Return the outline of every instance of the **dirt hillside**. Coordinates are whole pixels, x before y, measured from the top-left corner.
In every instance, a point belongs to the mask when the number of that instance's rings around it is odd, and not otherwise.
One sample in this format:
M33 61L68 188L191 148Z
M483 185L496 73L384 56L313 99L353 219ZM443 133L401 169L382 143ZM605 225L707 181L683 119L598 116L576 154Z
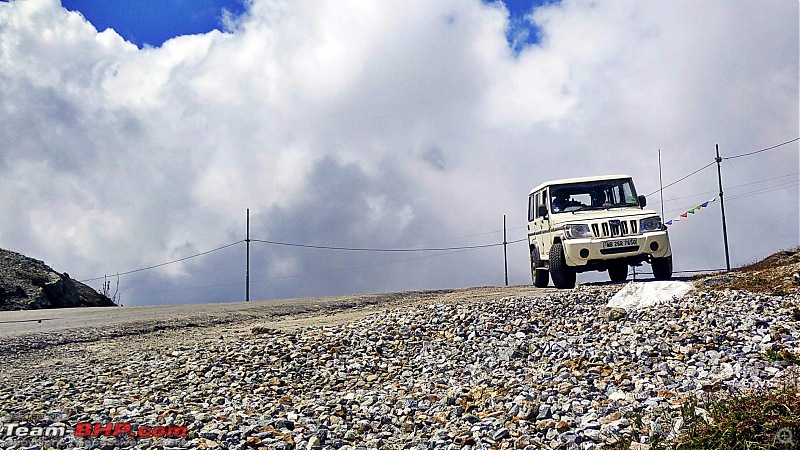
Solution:
M0 311L58 308L85 306L115 306L111 300L88 286L70 278L69 274L57 272L43 262L9 250L0 249Z
M784 250L775 253L760 261L742 266L734 269L729 273L698 276L695 284L698 289L706 290L727 289L744 290L752 292L774 295L786 295L800 293L800 246L792 249Z

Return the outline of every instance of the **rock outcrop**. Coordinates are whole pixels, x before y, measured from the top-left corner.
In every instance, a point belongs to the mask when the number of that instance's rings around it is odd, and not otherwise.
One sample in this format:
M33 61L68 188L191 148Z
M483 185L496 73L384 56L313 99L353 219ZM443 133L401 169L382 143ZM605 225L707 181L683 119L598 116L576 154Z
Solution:
M6 249L0 249L0 311L88 306L115 306L111 299L97 292L90 287L71 278L67 273L59 274L43 262Z

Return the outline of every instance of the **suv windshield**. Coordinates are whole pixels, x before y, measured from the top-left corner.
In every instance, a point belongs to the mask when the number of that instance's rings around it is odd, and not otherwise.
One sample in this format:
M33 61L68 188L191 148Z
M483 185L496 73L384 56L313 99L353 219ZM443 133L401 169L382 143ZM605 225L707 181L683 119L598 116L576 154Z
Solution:
M631 207L638 206L637 196L631 179L614 179L561 185L557 185L550 188L550 195L552 212L556 213L595 209L605 209L615 207Z

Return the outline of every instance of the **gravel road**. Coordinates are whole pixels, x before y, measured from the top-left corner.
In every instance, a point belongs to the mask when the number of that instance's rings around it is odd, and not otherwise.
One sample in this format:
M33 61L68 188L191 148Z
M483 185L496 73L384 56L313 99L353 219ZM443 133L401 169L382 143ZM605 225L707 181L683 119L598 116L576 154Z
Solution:
M763 360L765 350L800 351L800 327L793 311L800 301L797 295L773 296L736 291L693 292L682 299L651 309L620 311L604 307L621 285L605 284L566 291L540 290L525 286L340 297L233 306L148 321L138 320L135 314L103 326L9 335L0 340L0 422L25 421L73 430L80 422L186 427L186 437L173 439L132 437L85 439L70 434L62 438L0 437L0 449L68 448L249 449L520 449L553 448L591 450L607 448L623 436L637 434L644 449L654 435L673 438L687 426L680 417L681 402L695 395L729 389L774 388L798 373L791 365Z
M237 324L245 324L260 320L280 322L313 317L327 320L332 314L342 311L363 311L429 301L440 301L455 297L467 301L506 295L539 295L552 289L536 290L529 286L479 287L457 289L384 293L228 303L156 306L50 309L17 311L0 311L0 356L67 343L104 341L116 337L138 335L155 331ZM349 315L337 315L333 317L346 319Z

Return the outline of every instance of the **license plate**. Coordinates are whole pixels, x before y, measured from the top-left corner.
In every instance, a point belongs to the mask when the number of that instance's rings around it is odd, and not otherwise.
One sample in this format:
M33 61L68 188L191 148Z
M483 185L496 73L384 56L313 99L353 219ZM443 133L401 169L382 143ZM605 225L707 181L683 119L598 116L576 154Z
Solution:
M636 246L638 241L634 238L630 238L628 239L624 239L608 241L603 242L603 249L614 248L633 246Z

